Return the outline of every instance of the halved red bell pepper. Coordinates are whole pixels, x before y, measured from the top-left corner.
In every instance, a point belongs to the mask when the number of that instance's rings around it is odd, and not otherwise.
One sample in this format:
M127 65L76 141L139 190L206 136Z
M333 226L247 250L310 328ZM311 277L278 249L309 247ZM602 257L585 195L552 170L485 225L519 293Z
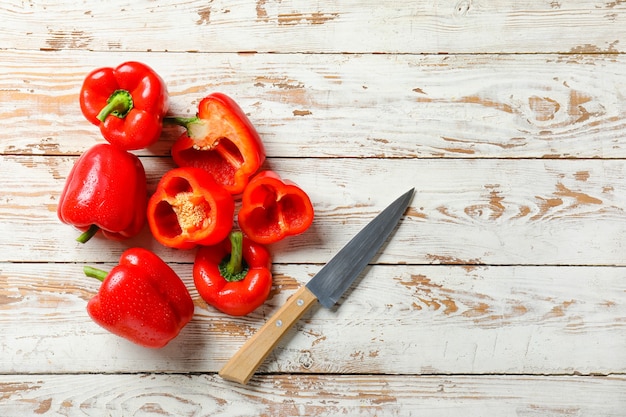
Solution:
M218 243L226 237L232 228L234 212L234 201L231 195L220 185L213 178L209 173L199 168L187 167L172 169L163 176L158 184L155 192L148 201L147 216L149 225L155 239L165 246L182 249L190 249L199 244L204 245L210 245Z
M232 194L236 195L242 192L250 177L256 173L265 159L265 151L260 137L257 131L243 111L233 99L223 93L212 93L200 102L197 116L190 118L167 118L166 121L183 126L188 130L174 144L171 151L174 162L181 167L189 166L198 167L206 170L224 187Z
M201 247L196 254L193 270L194 283L201 297L210 305L227 314L235 316L242 316L250 313L263 304L266 300L272 287L271 258L269 253L265 247L246 238L238 230L230 234L229 238L217 245Z
M80 106L84 115L90 122L99 127L104 138L113 145L125 150L132 150L144 148L156 142L161 135L163 118L167 112L169 100L166 85L158 74L147 65L137 62L126 62L115 68L99 68L88 74L83 83L80 93Z
M238 214L239 227L253 241L264 244L274 243L288 236L299 234L303 232L312 224L314 216L314 210L310 199L306 193L294 183L288 180L282 180L279 175L272 171L263 171L255 176L249 183L243 194L241 208Z
M97 295L90 299L87 305L88 314L99 325L112 333L145 347L156 348L163 347L179 334L181 330L192 318L194 311L194 303L184 283L179 277L163 260L153 253L143 248L132 248L125 251L121 256L119 264L109 272L90 267L84 267L85 274L99 279L103 282Z
M84 243L100 230L107 239L120 240L134 236L139 233L145 223L147 199L146 175L143 165L137 156L106 143L102 143L94 146L83 153L76 162L70 172L60 196L57 212L58 218L64 223L73 225L84 232L77 240Z

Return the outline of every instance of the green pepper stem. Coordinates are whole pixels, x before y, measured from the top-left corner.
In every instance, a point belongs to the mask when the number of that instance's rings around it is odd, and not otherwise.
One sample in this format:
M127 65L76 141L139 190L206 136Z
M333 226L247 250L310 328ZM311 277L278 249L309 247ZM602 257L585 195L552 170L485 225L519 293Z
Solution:
M237 274L241 272L243 268L242 261L243 236L242 232L231 232L229 237L231 244L231 253L229 261L226 267L228 274Z
M202 119L197 116L188 118L180 117L168 117L164 118L164 123L166 123L181 126L185 128L188 136L195 141L198 140L205 142L207 138L211 138L210 129L210 122L206 119Z
M95 278L101 281L104 281L108 274L106 271L96 268L88 266L83 266L83 270L86 276L93 278Z
M193 124L194 123L198 123L200 120L198 116L193 116L195 117L184 118L186 117L165 117L163 120L164 123L176 125L184 127L189 130L189 125Z
M247 274L248 270L248 266L243 259L243 233L239 231L234 231L229 234L229 239L231 243L231 253L223 259L219 266L220 273L224 279L230 282L234 282L243 280Z
M93 224L84 232L77 237L76 240L77 241L81 243L85 243L91 239L100 229L97 225Z
M96 118L102 122L110 115L113 115L120 118L124 118L133 107L133 102L132 95L126 90L115 90L110 96L107 101L107 105L101 110Z

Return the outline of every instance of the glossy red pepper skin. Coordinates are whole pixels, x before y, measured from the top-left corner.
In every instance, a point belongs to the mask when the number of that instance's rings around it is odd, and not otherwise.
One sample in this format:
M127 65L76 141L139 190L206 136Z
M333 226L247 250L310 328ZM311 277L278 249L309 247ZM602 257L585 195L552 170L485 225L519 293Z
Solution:
M185 126L187 130L174 144L171 151L174 162L181 167L190 166L202 168L211 173L216 180L233 195L238 195L243 191L250 177L258 171L265 159L265 150L258 132L238 104L227 95L220 93L213 93L202 100L199 105L197 117L190 119L172 119L174 122Z
M263 244L270 244L283 239L288 236L296 235L304 232L312 224L314 217L314 210L310 199L306 193L294 183L288 180L282 180L279 175L272 171L263 171L255 176L249 183L243 194L241 208L238 214L238 222L241 229L251 240Z
M87 312L96 323L112 333L145 347L159 348L164 346L178 335L181 330L192 318L194 311L194 303L184 283L179 277L165 262L152 252L142 248L130 248L122 254L118 265L111 270L104 280L97 295L90 299L87 305Z
M73 225L84 232L93 225L97 226L106 238L114 240L122 240L137 235L145 225L147 198L146 175L143 165L137 156L106 143L101 143L90 148L81 155L71 170L61 193L57 211L58 218L64 223Z
M103 137L113 145L125 150L134 150L144 148L151 145L157 141L161 135L163 119L168 109L169 99L166 86L161 78L156 72L146 65L138 62L126 62L115 68L106 67L97 69L88 74L83 83L80 93L80 107L85 117L93 124L99 126ZM114 102L109 105L110 100Z
M241 252L245 265L239 280L229 281L221 269L220 264L227 261L233 250L232 242L229 238L216 245L202 247L198 249L194 263L193 272L194 284L200 295L208 304L225 313L234 316L241 316L249 314L264 303L268 297L272 286L271 257L268 251L264 246L251 241L244 237L241 243Z
M199 168L187 167L172 169L163 176L158 184L155 192L148 201L147 214L148 223L155 239L165 246L181 249L190 249L198 245L210 245L218 243L226 237L232 228L235 204L232 196L220 185L215 181L209 173Z

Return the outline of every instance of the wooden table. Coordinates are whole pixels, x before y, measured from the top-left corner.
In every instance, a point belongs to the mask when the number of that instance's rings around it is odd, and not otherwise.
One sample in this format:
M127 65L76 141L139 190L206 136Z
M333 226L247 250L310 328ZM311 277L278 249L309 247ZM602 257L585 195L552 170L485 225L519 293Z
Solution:
M433 1L425 2L359 1L189 1L161 2L8 1L0 5L0 332L0 415L187 416L626 416L626 1ZM57 221L58 196L77 156L104 139L81 115L77 95L85 75L96 67L117 65L131 59L151 65L166 81L171 97L170 114L192 115L200 99L215 90L228 94L240 104L263 137L268 156L266 165L299 184L310 195L316 210L315 224L304 234L272 246L274 286L267 303L247 317L233 319L202 302L190 279L194 252L166 249L153 240L148 230L124 243L95 239L84 246L74 242L76 230ZM112 268L124 248L143 245L163 257L182 277L196 302L195 317L176 339L161 351L141 348L106 332L89 319L84 305L98 291L99 282L82 276L83 265ZM216 373L241 345L358 230L395 197L412 186L418 192L393 238L335 309L313 308L279 344L246 387L222 380ZM137 152L148 171L150 192L172 164L168 151L181 130L169 126L156 146Z

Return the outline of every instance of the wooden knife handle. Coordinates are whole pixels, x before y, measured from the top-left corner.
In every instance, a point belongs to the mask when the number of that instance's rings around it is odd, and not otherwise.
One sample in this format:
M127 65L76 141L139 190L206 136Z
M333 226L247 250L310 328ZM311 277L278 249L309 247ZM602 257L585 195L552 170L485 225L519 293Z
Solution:
M277 344L280 339L299 318L317 301L316 296L305 286L301 286L287 301L232 357L219 372L220 376L225 379L243 384L247 383L256 370Z

